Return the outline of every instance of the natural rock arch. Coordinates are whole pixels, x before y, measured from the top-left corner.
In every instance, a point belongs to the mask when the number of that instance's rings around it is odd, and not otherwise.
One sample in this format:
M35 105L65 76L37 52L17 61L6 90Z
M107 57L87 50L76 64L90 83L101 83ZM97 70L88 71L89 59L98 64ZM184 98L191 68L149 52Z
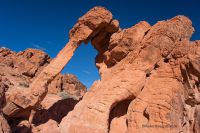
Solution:
M151 27L147 22L142 21L130 28L121 30L121 29L111 35L107 44L105 44L106 41L101 42L101 38L106 35L102 34L93 39L93 45L97 47L100 46L105 49L97 56L96 61L98 67L101 75L101 80L94 83L91 89L75 107L73 111L68 114L62 121L60 125L61 133L70 132L77 132L82 133L86 132L103 133L111 132L109 122L110 115L116 104L129 99L133 99L128 107L127 116L127 122L128 124L126 132L169 132L179 132L189 130L184 126L181 125L182 122L180 118L185 118L180 111L183 110L184 99L182 98L184 89L183 84L191 84L186 77L184 82L182 79L183 76L181 71L190 71L183 66L187 66L190 61L195 63L195 70L200 70L197 64L199 55L194 51L194 48L199 49L199 42L195 45L190 43L189 40L194 30L191 22L186 16L178 16L166 21L161 21ZM195 104L199 103L199 94L196 90L194 97L187 99L191 101L195 100ZM143 126L147 126L152 124L167 128L145 128ZM196 83L191 83L195 86L199 85ZM190 75L186 72L185 76ZM195 82L199 82L198 78ZM168 127L170 126L177 126L175 127ZM195 56L195 59L191 58ZM190 130L196 130L192 128ZM123 125L124 122L120 123Z
M88 12L82 17L78 21L69 34L70 38L69 43L62 49L54 60L42 71L31 85L28 91L20 94L20 90L13 92L14 95L8 99L17 109L22 109L29 108L34 109L38 106L45 96L47 92L47 86L63 68L71 58L75 50L82 42L86 43L91 40L92 45L97 49L99 53L96 58L96 64L99 69L101 80L95 82L88 93L86 93L84 97L66 117L61 121L60 126L61 133L69 132L73 133L77 132L82 133L88 132L99 133L105 133L109 132L109 121L110 115L115 107L122 102L129 99L133 99L129 105L126 113L128 126L126 132L153 132L157 131L162 132L171 132L192 131L194 126L198 128L198 122L188 123L181 125L183 122L181 118L193 119L189 116L183 116L182 108L188 108L188 112L192 112L190 107L200 103L200 95L198 91L199 87L199 59L200 55L199 51L200 45L199 41L188 42L194 30L192 26L192 22L185 16L178 16L166 21L161 21L151 27L147 22L143 21L127 29L120 29L118 21L113 19L111 13L103 7L95 7ZM166 126L171 123L175 125L179 128L161 128L158 130L155 128L148 128L144 129L143 125L154 124L152 125ZM198 116L196 109L194 114ZM186 107L181 106L186 103ZM183 99L180 95L184 97Z
M73 55L74 52L77 48L82 42L86 43L90 40L91 40L100 33L102 32L106 32L106 35L109 34L113 33L117 31L119 27L118 26L112 18L112 14L109 11L102 7L96 7L92 9L86 14L81 18L80 18L78 22L72 29L69 34L70 38L69 42L66 45L58 54L55 59L52 60L49 65L42 70L42 71L35 79L31 84L27 91L22 90L18 89L14 90L8 99L8 103L6 107L4 109L4 113L9 116L22 109L32 108L33 112L31 113L35 113L34 109L37 109L47 93L47 88L49 84L61 71L64 67L69 61ZM30 119L31 122L34 114L31 114Z

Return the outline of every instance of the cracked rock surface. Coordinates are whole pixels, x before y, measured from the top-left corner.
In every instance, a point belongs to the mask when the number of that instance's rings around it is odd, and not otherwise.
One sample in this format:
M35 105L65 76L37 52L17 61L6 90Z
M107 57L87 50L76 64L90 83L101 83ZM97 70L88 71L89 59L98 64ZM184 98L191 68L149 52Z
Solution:
M10 132L10 127L12 132L30 132L30 126L27 120L30 113L30 109L16 109L11 105L7 101L14 91L18 88L22 90L22 91L26 91L31 83L44 68L44 67L48 65L51 59L45 52L39 50L33 49L27 49L18 53L6 48L0 48L0 112L0 121L1 125L0 128L0 132L5 133ZM82 98L86 91L86 87L72 74L59 74L48 86L48 93L41 104L41 108L37 110L33 120L34 127L35 127L34 131L38 131L41 127L39 125L50 122L56 126L60 123L61 119L70 111L74 108L75 104ZM35 129L39 126L38 130ZM3 117L6 116L6 119Z
M98 54L96 58L96 65L99 70L101 77L100 81L95 81L93 85L83 98L67 116L63 118L59 126L62 133L70 132L71 133L109 133L130 133L135 132L139 133L148 132L163 132L167 133L171 132L175 133L179 132L196 133L200 132L199 123L199 102L200 90L199 86L200 78L200 58L199 54L200 50L200 41L189 41L194 31L191 20L184 16L177 16L173 18L165 21L160 21L152 26L148 22L142 21L132 27L125 29L119 29L110 34L105 30L93 37L91 41L93 46L98 50Z
M53 59L57 62L63 61L62 66L56 66L51 64L51 60L49 56L42 52L36 52L39 56L39 58L30 53L31 49L18 53L14 53L7 49L0 49L0 63L7 67L0 67L1 71L2 80L5 85L6 96L9 97L9 92L18 85L22 89L28 88L30 84L50 62L52 68L47 70L49 71L56 67L55 73L59 71L66 63L64 58L66 53L70 52L69 60L76 48L82 43L91 43L98 53L95 59L95 63L100 73L101 79L94 82L92 86L87 92L83 85L72 75L57 75L48 85L47 94L41 104L44 107L38 110L33 121L35 125L31 127L26 118L29 116L28 109L20 111L14 109L7 103L7 110L2 110L8 117L8 122L13 130L10 119L25 118L17 122L14 129L18 131L40 133L119 133L154 133L158 132L167 133L200 133L200 41L191 41L190 39L194 31L191 20L185 16L180 15L170 19L157 22L156 24L152 25L145 21L141 21L129 28L121 29L119 21L114 18L111 12L102 7L94 7L79 19L69 33L70 43L64 47L64 51L60 52L61 57ZM16 57L20 57L19 61L15 62L12 57L13 53ZM71 51L65 51L67 47L71 47ZM0 98L2 103L2 98L4 91ZM35 90L40 90L36 86ZM72 44L75 44L74 48ZM4 75L10 75L9 77Z

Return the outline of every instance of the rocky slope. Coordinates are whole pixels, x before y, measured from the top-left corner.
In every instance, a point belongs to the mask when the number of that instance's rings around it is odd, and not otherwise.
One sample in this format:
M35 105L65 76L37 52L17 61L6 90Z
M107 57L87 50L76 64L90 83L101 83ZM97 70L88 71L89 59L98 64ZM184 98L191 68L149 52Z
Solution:
M74 51L81 43L91 41L91 43L98 52L95 62L101 76L100 80L94 82L89 91L84 95L85 91L84 87L72 76L66 76L59 75L55 77L53 81L44 85L48 88L48 92L41 104L41 109L38 109L34 117L32 126L26 120L30 114L30 108L22 108L21 111L10 108L15 107L8 104L3 108L3 113L9 118L6 118L12 129L18 130L19 132L64 133L130 133L134 132L139 133L153 133L157 132L170 133L200 133L200 41L189 41L194 31L191 20L184 16L177 16L168 20L158 22L151 26L147 21L142 21L129 28L121 29L118 21L114 19L111 12L102 7L94 7L78 20L72 29L69 34L70 39L68 43L53 61L50 65L46 65L51 62L49 57L40 51L37 56L26 51L21 53L14 53L6 49L1 50L0 55L0 63L8 67L2 67L2 80L5 85L6 98L13 93L8 93L17 87L26 89L32 81L38 77L39 73L47 68L46 72L50 73L49 68L58 68L54 74L58 72L69 60L72 56ZM56 99L62 97L66 97L66 91L73 101L61 100L55 104ZM8 124L1 114L5 126L0 127L9 131ZM63 61L62 65L58 66L54 62ZM19 58L13 60L12 54ZM66 52L67 59L63 58ZM1 91L2 99L4 93ZM74 101L76 99L82 99L79 101ZM12 123L17 120L16 124ZM43 80L49 81L47 78Z
M0 48L0 79L1 109L6 103L5 96L8 97L13 94L9 92L11 92L18 88L24 89L24 92L28 88L30 84L41 71L44 67L48 65L51 59L47 54L39 50L33 49L28 49L24 51L16 53L6 48ZM41 105L41 109L37 110L32 123L36 126L45 123L50 119L54 120L54 123L60 123L61 119L70 111L74 108L75 104L82 98L86 91L86 87L80 82L77 79L74 75L68 74L59 74L48 86L48 93ZM10 125L13 132L21 132L21 130L29 130L30 124L26 121L30 113L29 109L21 111L13 111L12 107L7 102L6 108L4 107L3 112L7 118L8 122ZM5 125L3 128L8 129ZM4 94L5 90L6 91L5 95ZM7 130L3 132L8 132ZM3 117L0 119L4 119ZM4 120L1 121L4 122ZM27 127L24 126L29 126Z

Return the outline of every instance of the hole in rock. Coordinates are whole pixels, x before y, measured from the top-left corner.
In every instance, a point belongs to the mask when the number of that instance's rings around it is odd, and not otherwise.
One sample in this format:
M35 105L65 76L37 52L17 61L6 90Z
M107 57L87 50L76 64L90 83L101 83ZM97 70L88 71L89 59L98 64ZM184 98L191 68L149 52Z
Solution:
M150 29L146 31L144 35L145 37L147 35L150 30Z
M127 128L128 123L127 122L126 116L128 109L128 107L130 103L133 100L131 99L128 99L124 100L116 104L113 108L110 113L109 120L109 128L108 128L110 133L113 133L117 131L121 132L125 131ZM121 131L122 129L123 131Z
M75 75L80 81L81 82L88 88L90 88L94 81L100 79L99 73L97 68L96 67L95 62L95 58L97 54L97 53L96 49L92 46L90 42L87 45L81 44L75 52L72 58L69 62L65 67L62 72L63 74L65 73L69 73Z
M149 120L149 113L148 115L146 108L144 112L143 111L143 116Z
M169 59L167 58L165 58L164 61L165 63L169 63Z
M128 128L128 120L126 118L126 125Z
M160 66L156 63L154 66L154 70L157 70Z
M150 77L151 73L146 73L146 77Z
M195 84L198 89L200 87L200 83L196 81Z

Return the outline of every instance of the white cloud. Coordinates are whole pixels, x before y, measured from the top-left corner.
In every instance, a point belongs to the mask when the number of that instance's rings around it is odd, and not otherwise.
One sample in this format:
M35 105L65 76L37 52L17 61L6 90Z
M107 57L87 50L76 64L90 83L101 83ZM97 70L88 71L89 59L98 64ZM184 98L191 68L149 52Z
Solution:
M86 70L83 70L83 74L84 73L88 75L90 75L92 73Z
M37 49L39 49L43 51L47 50L45 49L47 48L42 47L38 44L33 44L32 46Z
M4 44L0 44L0 48L2 48L6 49L5 45Z
M4 46L0 46L0 48L5 49L7 48Z

